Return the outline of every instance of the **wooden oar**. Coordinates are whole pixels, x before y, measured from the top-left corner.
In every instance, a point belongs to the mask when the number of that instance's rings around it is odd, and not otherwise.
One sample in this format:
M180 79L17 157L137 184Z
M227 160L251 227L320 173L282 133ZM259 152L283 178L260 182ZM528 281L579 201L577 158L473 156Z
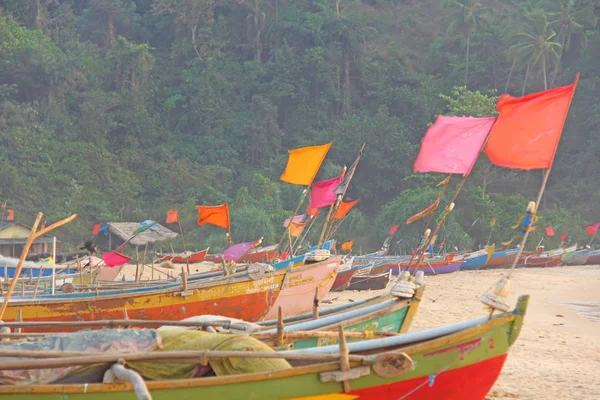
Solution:
M303 361L318 361L323 362L340 360L340 354L333 353L329 354L288 354L284 352L221 351L185 351L130 353L113 353L91 354L87 352L26 351L0 350L0 357L10 357L35 358L31 360L20 360L0 362L0 370L43 369L90 365L112 363L122 360L129 361L146 361L178 363L200 364L211 358L247 358L280 359ZM369 356L349 355L348 360L366 365L370 365L374 360Z

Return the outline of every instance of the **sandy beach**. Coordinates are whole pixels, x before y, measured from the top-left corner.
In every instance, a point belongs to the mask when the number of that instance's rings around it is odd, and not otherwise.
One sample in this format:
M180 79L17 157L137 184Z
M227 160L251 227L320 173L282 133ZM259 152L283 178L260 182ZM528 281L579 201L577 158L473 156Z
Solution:
M600 368L600 267L580 267L534 268L518 268L512 276L512 288L509 300L514 306L519 295L527 294L531 296L522 334L510 351L508 360L498 381L487 398L491 400L516 399L550 399L557 400L600 399L600 380L597 375ZM497 282L508 270L461 271L452 274L426 277L426 288L424 298L410 331L417 331L479 317L485 315L479 296ZM333 300L331 305L372 297L380 291L331 293L326 300Z

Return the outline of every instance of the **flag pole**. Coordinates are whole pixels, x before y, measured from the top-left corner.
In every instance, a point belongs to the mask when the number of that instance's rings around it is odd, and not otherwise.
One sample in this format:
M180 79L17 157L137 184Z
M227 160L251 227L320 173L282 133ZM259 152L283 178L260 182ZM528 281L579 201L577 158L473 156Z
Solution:
M177 210L177 215L178 223L180 231L182 242L183 248L183 252L187 251L186 250L186 245L183 231L178 211Z
M305 238L307 237L312 227L315 223L313 222L318 218L318 214L310 219L310 222L308 228L303 231L303 235L294 242L294 248L295 246L297 251L303 243ZM297 247L296 248L296 243L297 243L300 238L300 242L299 242Z
M595 238L597 234L598 230L595 231L597 232L595 232L587 246L590 246Z
M349 186L349 180L348 183L344 189L343 193L339 194L336 198L336 201L332 205L329 210L319 241L318 245L321 246L325 237L326 232L332 215L335 210L336 212L341 202L345 195ZM359 161L366 144L364 142L358 154L358 159ZM351 171L353 176L354 171ZM356 168L358 164L354 167ZM350 180L352 177L350 175Z
M296 216L300 209L303 203L312 184L312 183L305 189L304 189L303 193L297 206L291 218L290 223L293 221L293 217ZM285 239L286 236L289 232L289 224L288 224L275 250L276 253L280 247Z
M452 198L445 209L443 214L440 219L433 231L428 238L427 241L421 249L416 252L419 256L416 264L413 271L412 275L415 275L419 266L422 262L424 258L426 250L436 237L444 223L450 211L452 211L452 205L453 205L469 175L467 172L463 177L456 190ZM410 270L411 266L409 262L408 269Z

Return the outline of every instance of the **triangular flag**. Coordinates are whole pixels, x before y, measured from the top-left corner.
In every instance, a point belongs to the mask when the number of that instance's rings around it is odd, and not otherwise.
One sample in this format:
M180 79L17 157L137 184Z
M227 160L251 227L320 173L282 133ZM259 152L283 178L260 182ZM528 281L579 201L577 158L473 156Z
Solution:
M289 158L285 169L280 178L282 181L294 184L309 186L311 185L332 143L322 145L307 147L297 149L289 151Z
M396 226L391 226L389 231L389 235L394 235L397 231L399 227L398 225L394 225Z
M348 251L352 250L353 245L353 241L346 241L348 242L344 242L341 246L341 250L344 251Z
M230 229L230 222L228 204L227 203L217 206L196 206L198 213L198 224L202 226L208 224L218 226L228 230Z
M7 205L7 201L8 203L7 199L2 205L1 207L4 211L6 209Z
M289 225L289 232L291 237L298 237L301 235L303 230L306 225L306 223L291 222Z
M332 216L333 219L340 219L344 218L353 207L358 203L359 199L355 199L357 200L346 202L342 201L339 206L335 212Z
M585 228L587 233L592 236L596 235L598 231L600 228L600 222L599 222L595 224L587 227Z
M548 237L552 237L555 236L555 232L552 226L549 226L545 228L546 232L546 234Z
M426 209L407 219L406 224L410 224L426 216L430 215L435 212L435 211L439 205L442 193L440 193L440 194L436 200L428 207Z
M526 170L543 168L547 169L551 167L576 87L579 77L578 73L573 84L544 91L517 98L507 95L500 96L496 108L500 114L489 135L485 151L491 162L498 166Z
M568 233L565 233L561 235L561 241L562 241L564 242L568 235Z
M101 258L103 259L106 265L106 266L111 267L120 266L125 264L131 260L131 258L124 255L117 251L115 252L102 254Z
M176 223L179 222L178 210L176 207L175 209L169 210L167 213L166 220L166 224Z

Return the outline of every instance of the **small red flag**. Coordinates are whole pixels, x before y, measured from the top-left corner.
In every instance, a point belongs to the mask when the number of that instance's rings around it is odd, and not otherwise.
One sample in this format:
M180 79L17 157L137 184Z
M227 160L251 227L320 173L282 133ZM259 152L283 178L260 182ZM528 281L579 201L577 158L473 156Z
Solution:
M391 227L389 231L389 235L394 235L397 231L399 227L398 225L394 225L396 226L391 226Z
M166 223L167 224L175 223L179 222L178 209L176 208L167 212Z
M7 205L7 200L6 200L1 207L3 210L6 209Z
M589 235L593 235L592 236L596 234L600 228L600 222L596 223L596 224L586 227L586 231Z
M196 206L198 213L198 224L202 226L208 224L210 224L221 227L228 230L230 229L230 222L229 211L227 203L217 206Z
M124 255L117 251L114 251L116 252L102 254L101 258L102 258L107 266L110 267L120 266L125 264L131 260L131 258Z
M93 226L92 234L94 235L98 235L100 231L100 229L102 225L103 224L99 223Z
M555 232L552 226L549 226L545 228L546 232L546 234L548 237L552 237L555 236Z
M565 233L561 235L561 241L562 241L564 242L568 235L568 233Z
M7 221L14 221L15 217L14 210L10 209L8 210L7 211Z
M313 217L317 216L319 213L319 209L317 208L311 207L310 204L307 208L307 214Z

